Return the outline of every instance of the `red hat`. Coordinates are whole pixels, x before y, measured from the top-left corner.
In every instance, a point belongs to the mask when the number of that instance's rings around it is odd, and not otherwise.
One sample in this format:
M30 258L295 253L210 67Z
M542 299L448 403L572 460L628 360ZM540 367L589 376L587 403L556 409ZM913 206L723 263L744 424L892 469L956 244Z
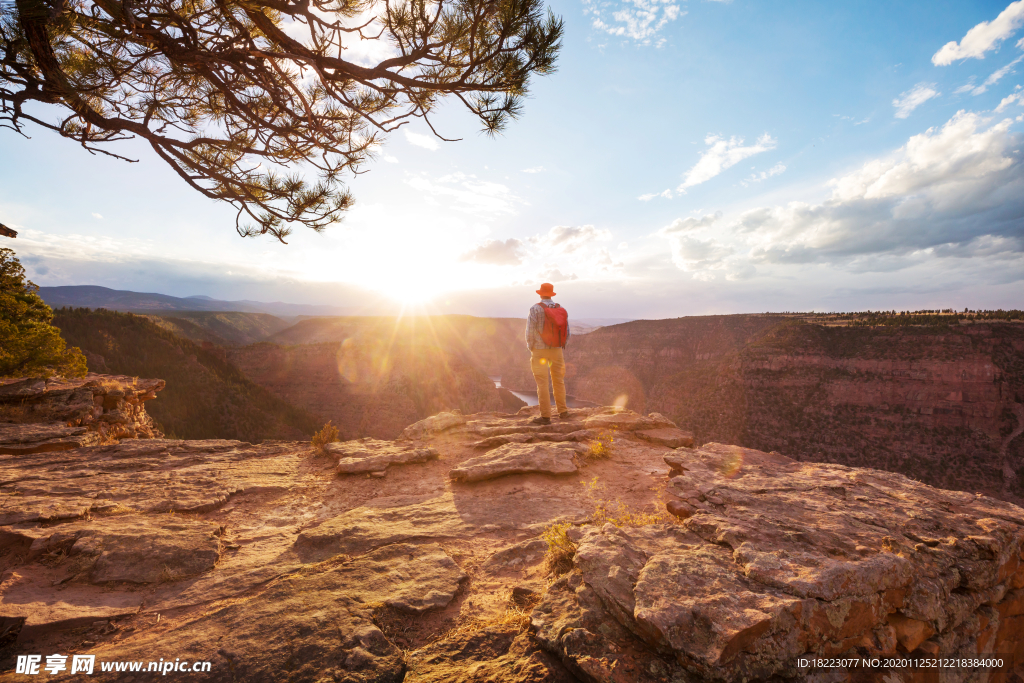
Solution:
M550 283L543 283L540 289L535 292L545 298L557 295L554 291L553 285Z

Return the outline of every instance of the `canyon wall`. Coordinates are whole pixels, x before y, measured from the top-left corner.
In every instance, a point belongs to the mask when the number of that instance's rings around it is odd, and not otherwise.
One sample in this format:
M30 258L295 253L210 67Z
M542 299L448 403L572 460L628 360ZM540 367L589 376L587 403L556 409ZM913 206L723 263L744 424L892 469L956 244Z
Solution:
M524 404L508 393L499 391L492 380L459 354L436 345L367 334L348 337L344 342L326 342L288 346L265 343L229 350L226 356L252 380L287 401L333 422L345 438L363 437L393 438L411 423L440 411L458 409L466 413L503 409L514 410Z
M1024 325L1013 323L978 323L935 327L858 327L809 324L795 317L754 315L704 317L625 323L573 339L566 353L568 391L581 399L663 413L694 433L698 443L717 441L786 453L797 459L873 467L902 473L930 484L993 495L1019 502L1024 494L1024 409ZM513 389L533 386L528 372L509 367L502 382Z

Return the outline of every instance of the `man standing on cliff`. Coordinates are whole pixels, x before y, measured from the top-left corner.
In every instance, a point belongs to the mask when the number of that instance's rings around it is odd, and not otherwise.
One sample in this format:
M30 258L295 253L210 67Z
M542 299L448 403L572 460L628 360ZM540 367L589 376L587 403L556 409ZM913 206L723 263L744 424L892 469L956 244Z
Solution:
M566 310L550 299L556 294L551 283L544 283L536 293L541 296L541 301L531 307L528 317L526 331L526 343L531 352L531 369L536 381L540 412L540 416L531 422L538 424L551 424L551 408L549 392L549 371L559 417L566 420L569 416L564 380L565 368L563 350L569 338L568 317Z

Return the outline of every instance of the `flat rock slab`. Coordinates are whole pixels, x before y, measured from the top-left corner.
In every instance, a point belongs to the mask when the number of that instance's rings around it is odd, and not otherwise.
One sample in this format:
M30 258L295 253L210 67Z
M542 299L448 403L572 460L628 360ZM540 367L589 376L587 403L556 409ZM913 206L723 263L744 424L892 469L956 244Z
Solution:
M341 681L345 683L401 683L405 675L403 656L373 622L372 605L351 597L343 575L334 570L322 573L294 575L282 578L254 597L234 600L163 632L149 633L89 650L97 659L150 661L162 652L174 652L174 657L212 663L211 673L198 676L196 680L241 681L248 683L278 683L282 681ZM155 674L144 672L119 674L109 680L133 683L152 683Z
M396 544L379 549L336 569L338 580L347 587L346 593L361 602L370 604L381 603L408 614L420 614L429 610L446 607L453 599L460 586L468 577L437 543L422 545Z
M84 427L69 426L60 422L53 423L11 424L0 425L0 454L12 455L29 454L68 450L98 444L102 441L100 435L89 431Z
M511 443L563 442L571 441L580 442L590 441L597 438L597 434L590 430L579 430L568 433L558 432L539 432L515 433L506 435L492 436L472 444L474 448L485 450Z
M574 449L546 444L518 444L512 443L499 447L484 455L464 461L460 466L451 470L448 475L452 480L470 483L516 474L529 474L533 473L559 475L572 474L578 472L577 455Z
M82 573L87 572L94 583L121 581L142 584L150 584L183 579L212 569L219 558L219 527L216 523L187 520L171 514L121 516L74 522L35 532L28 556L34 558L44 554L63 551Z
M72 627L78 625L88 625L97 620L114 618L137 613L141 607L144 599L143 593L118 591L113 592L104 587L78 584L59 584L66 576L68 571L61 567L50 568L39 565L29 565L5 572L0 577L0 616L26 619L18 638L23 640L34 636L46 629Z
M443 539L468 536L473 527L462 520L451 493L414 503L397 505L393 507L360 507L326 521L318 526L304 530L296 537L295 548L304 559L325 558L336 554L359 555L387 545L422 539Z
M668 427L656 429L636 431L636 435L642 439L654 443L673 448L679 448L681 447L692 448L694 444L694 438L692 433L683 431L675 428Z
M143 512L206 512L221 506L233 495L247 491L289 490L303 479L297 468L309 445L301 443L270 443L257 446L237 441L213 440L182 441L161 439L130 439L120 444L63 451L16 455L0 455L0 491L4 504L0 509L0 525L55 521L121 509Z
M425 462L439 458L439 452L432 448L418 448L408 444L370 439L362 439L355 441L328 444L325 448L326 452L340 457L336 470L338 474L351 474L381 472L386 470L389 466Z

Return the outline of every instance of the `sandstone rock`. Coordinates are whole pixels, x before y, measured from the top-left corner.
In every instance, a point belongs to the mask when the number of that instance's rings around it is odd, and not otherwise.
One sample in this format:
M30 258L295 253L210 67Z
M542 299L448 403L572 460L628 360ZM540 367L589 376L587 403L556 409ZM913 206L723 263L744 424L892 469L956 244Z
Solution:
M619 412L611 412L595 414L585 419L584 424L587 429L596 430L606 429L627 431L648 430L655 430L665 428L676 428L675 424L663 416L657 413L652 413L646 417L630 410L624 410Z
M551 590L534 613L534 625L545 647L584 673L613 647L625 648L632 637L654 652L669 653L691 673L708 680L737 681L799 676L795 661L808 653L828 657L859 647L881 655L913 650L935 634L945 652L977 653L991 646L979 622L1007 624L1012 617L999 617L998 606L1011 604L1004 585L1019 573L1024 541L1024 510L987 499L933 489L895 474L791 461L781 456L716 444L666 457L678 464L669 489L682 499L708 501L679 526L657 525L629 529L584 527L575 556L577 588L571 593ZM604 613L631 635L611 638L596 631ZM588 631L574 636L565 626ZM986 601L997 606L996 612L987 612ZM588 627L583 616L596 613ZM592 680L605 674L587 673Z
M642 430L637 430L636 435L643 440L673 448L679 448L681 447L692 448L694 444L693 434L674 428L658 428L660 429Z
M0 455L17 455L69 450L86 446L97 445L101 442L101 437L95 432L83 427L67 426L63 422L38 424L0 424Z
M11 405L6 411L17 417L2 427L4 434L0 436L0 453L26 453L68 449L126 438L150 438L161 435L143 407L143 402L155 398L156 392L164 388L164 380L147 380L130 377L90 373L83 379L29 379L0 382L0 406ZM47 441L34 434L30 427L42 423L78 428L80 432L54 437Z
M579 442L587 442L596 438L597 434L590 430L578 430L567 433L555 432L535 432L515 433L489 437L473 444L474 449L489 449L511 443L564 442L570 441Z
M212 662L212 679L275 683L284 679L299 681L339 681L343 683L402 683L405 671L402 654L373 623L373 616L368 605L348 596L342 576L335 571L307 576L298 575L284 578L252 598L233 601L163 632L91 649L98 658L149 661L154 659L154 653L173 652L179 657ZM153 673L119 673L116 680L133 682L152 681Z
M73 450L23 455L0 455L0 490L9 495L0 511L0 526L74 518L93 512L127 509L143 512L200 512L214 509L223 504L233 495L249 490L289 489L300 478L295 468L303 449L298 445L267 444L256 446L235 441L179 441L155 439L151 440L130 440L120 444Z
M422 545L395 544L381 548L337 569L338 580L349 587L348 594L359 601L368 604L384 604L405 613L418 614L447 606L452 600L460 585L468 577L438 544Z
M22 400L27 398L41 395L45 392L46 386L46 380L39 378L20 379L8 380L0 379L0 401Z
M438 641L408 654L408 658L416 683L490 683L499 681L503 683L574 683L577 679L569 674L554 657L543 651L529 635L512 626L495 625L478 632L460 632L450 639Z
M90 585L76 587L72 590L58 590L54 588L69 578L64 567L29 566L5 571L0 577L0 616L21 621L19 636L22 640L30 639L55 628L69 628L90 624L96 620L122 617L138 612L144 600L143 594L135 592L111 591L107 587Z
M410 445L371 439L361 439L356 441L329 444L324 448L327 453L340 457L336 470L338 474L373 473L382 472L392 465L426 462L438 458L440 454L433 448L416 448Z
M443 412L415 423L406 428L402 433L402 438L412 440L422 439L431 435L439 433L466 423L466 419L458 409L450 412Z
M323 558L338 554L355 555L362 554L383 546L429 538L438 540L460 536L468 532L472 527L464 522L455 507L452 494L441 496L410 504L397 504L393 507L359 508L352 510L312 528L303 530L296 539L296 547L303 556L310 558Z
M578 469L575 450L543 444L507 444L481 456L466 461L449 472L451 480L469 483L515 474L524 474L537 473L559 475L576 473Z

